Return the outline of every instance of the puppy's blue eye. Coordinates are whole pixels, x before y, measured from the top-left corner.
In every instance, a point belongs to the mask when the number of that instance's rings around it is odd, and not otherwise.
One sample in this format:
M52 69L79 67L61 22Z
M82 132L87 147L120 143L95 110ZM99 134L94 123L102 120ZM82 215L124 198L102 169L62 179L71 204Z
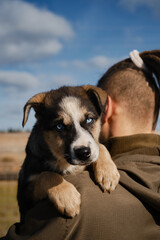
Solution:
M92 117L88 117L86 120L87 125L88 124L92 124L94 120L93 119Z
M60 123L56 125L56 129L59 131L62 131L65 127L66 126L62 123Z

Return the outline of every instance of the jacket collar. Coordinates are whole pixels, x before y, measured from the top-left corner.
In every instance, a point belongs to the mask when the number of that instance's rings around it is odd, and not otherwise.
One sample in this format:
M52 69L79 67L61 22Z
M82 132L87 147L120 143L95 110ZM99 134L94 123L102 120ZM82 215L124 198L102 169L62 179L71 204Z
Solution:
M151 149L152 148L160 149L160 135L154 134L137 134L135 135L126 136L120 137L115 137L109 138L105 145L109 151L112 157L114 157L118 155L122 155L126 153L135 151L146 148ZM159 151L158 150L158 154L155 155L159 155Z

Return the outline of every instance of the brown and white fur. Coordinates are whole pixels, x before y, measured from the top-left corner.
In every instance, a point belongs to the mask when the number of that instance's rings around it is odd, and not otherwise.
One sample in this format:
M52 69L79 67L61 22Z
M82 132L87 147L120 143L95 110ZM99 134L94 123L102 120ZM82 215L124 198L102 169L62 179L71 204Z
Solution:
M63 178L66 174L74 174L85 169L87 165L92 165L95 179L104 191L113 191L117 185L119 180L119 173L107 150L103 145L99 143L99 137L101 129L101 117L107 101L107 94L99 88L87 85L80 87L63 87L57 90L52 90L48 92L38 94L29 99L24 108L24 112L23 127L27 120L30 109L33 108L37 119L35 126L33 128L26 147L26 156L19 175L18 186L18 192L17 196L21 215L21 221L23 221L27 210L37 201L48 197L55 205L60 212L66 216L73 217L78 214L80 210L81 198L80 194L74 186Z

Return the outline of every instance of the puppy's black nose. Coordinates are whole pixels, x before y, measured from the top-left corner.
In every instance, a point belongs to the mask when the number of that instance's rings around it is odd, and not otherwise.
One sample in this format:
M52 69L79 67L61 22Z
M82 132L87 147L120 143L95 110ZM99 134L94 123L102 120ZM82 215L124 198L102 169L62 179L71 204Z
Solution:
M91 155L91 151L89 147L82 147L84 146L77 148L74 149L75 155L79 160L87 160Z

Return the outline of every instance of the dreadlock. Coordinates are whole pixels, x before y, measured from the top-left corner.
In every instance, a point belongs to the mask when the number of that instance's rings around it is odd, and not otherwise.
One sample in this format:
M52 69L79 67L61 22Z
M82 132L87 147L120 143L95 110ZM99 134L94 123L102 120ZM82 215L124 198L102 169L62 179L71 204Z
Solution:
M157 122L159 113L160 103L160 92L159 88L160 82L160 50L154 50L152 51L147 51L140 53L140 57L141 57L144 63L147 68L147 71L143 69L139 68L132 62L131 58L128 58L119 62L111 67L101 78L98 82L97 86L107 91L110 96L117 102L122 102L127 109L128 113L133 117L131 118L143 123L149 118L152 117L153 119L153 129L155 129Z

